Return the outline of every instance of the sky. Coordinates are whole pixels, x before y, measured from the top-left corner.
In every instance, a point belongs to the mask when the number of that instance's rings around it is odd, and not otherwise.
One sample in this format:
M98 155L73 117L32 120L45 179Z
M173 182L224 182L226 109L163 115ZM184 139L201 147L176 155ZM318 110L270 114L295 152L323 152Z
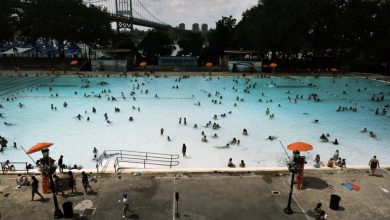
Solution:
M209 28L215 28L215 22L223 16L229 16L231 15L239 21L243 12L254 5L257 4L258 0L139 0L142 4L158 18L168 24L174 27L178 26L181 23L185 23L187 29L191 29L193 23L199 23L200 25L204 23L208 24Z

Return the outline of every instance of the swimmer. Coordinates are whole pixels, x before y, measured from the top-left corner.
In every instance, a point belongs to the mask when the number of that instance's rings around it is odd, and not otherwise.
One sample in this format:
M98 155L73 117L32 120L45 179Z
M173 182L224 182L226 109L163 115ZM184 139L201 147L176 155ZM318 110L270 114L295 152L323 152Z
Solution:
M219 137L218 136L216 133L212 136L215 138Z
M328 142L328 138L323 134L320 136L320 139L324 142Z
M337 139L337 137L333 143L334 145L338 145L339 144Z
M96 110L93 106L92 111L94 113L96 113Z
M239 147L240 143L240 140L237 140L237 144Z
M133 117L131 115L129 118L129 121L133 121Z
M369 133L370 137L375 138L376 138L376 134L374 134L371 130Z
M4 125L10 126L14 125L12 123L4 122Z
M363 128L365 129L361 130L361 132L367 132L367 128Z
M170 137L168 135L167 137L167 141L171 141Z
M317 119L316 119L312 122L317 123L320 121Z
M91 120L89 119L91 118L87 117L87 121Z
M197 124L194 124L194 128L198 128Z
M201 140L203 142L207 142L208 141L206 137L207 136L203 136Z
M163 135L164 131L164 129L162 127L160 130L160 135Z
M181 124L182 118L180 116L179 120L179 124Z
M184 125L186 125L187 124L186 119L185 117L184 119Z
M63 108L64 106L66 108L68 104L66 103L68 102L64 102L63 104Z
M243 130L243 135L248 135L247 129L245 127Z
M109 124L113 123L109 120L107 120L107 123Z
M267 139L271 141L275 140L277 137L273 136L269 136Z
M237 139L234 137L230 143L231 144L236 144L237 143Z
M76 117L79 119L77 120L81 120L81 116L82 117L79 113Z

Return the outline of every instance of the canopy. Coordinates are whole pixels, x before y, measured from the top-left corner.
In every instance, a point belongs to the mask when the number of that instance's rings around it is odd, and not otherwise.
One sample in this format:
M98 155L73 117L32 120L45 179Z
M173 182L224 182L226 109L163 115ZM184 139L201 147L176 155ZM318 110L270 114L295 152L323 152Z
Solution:
M15 52L14 48L11 48L8 50L0 53L3 54L7 55L11 55L15 54L16 50Z
M209 62L205 64L207 65L206 66L210 68L213 67L213 63Z
M313 146L309 144L302 142L296 142L292 143L288 145L288 149L294 151L294 150L303 151L301 152L305 151L309 151L313 149Z
M27 154L31 154L42 150L45 149L46 149L53 145L53 143L47 142L40 142L42 143L38 143L31 147L27 152Z

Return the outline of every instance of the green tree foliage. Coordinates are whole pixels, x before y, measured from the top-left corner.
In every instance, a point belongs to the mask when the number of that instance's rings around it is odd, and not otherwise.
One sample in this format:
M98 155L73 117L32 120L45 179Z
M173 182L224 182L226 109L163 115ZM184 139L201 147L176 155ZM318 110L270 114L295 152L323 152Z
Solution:
M384 63L390 64L390 1L374 0L259 0L258 4L244 12L241 20L236 26L232 18L223 17L223 19L217 22L217 27L209 33L208 38L210 45L206 54L212 53L216 56L220 55L226 49L257 49L263 58L281 63L316 63L320 66L322 61L331 61L324 65L331 63L338 65L368 65Z
M236 24L236 19L235 19L231 16L227 17L222 17L222 19L217 21L215 30L209 30L207 38L208 36L209 45L212 51L214 51L219 55L223 54L225 48L229 47L234 36L234 32Z
M165 33L156 31L150 31L142 41L139 46L143 53L143 55L147 56L149 59L156 60L156 57L161 56L166 56L171 54L173 50L174 49L172 40L168 37Z
M204 44L204 39L201 33L197 32L189 32L183 39L178 41L178 44L181 49L179 53L180 55L184 55L199 56L202 50L202 48Z
M12 34L13 36L17 35L24 40L33 44L40 38L47 42L52 41L56 41L60 44L66 41L76 43L84 43L92 47L95 47L103 44L107 44L113 35L108 13L100 7L92 5L88 6L84 4L82 0L32 0L21 2L17 0L4 0L8 2L16 1L20 4L14 4L10 7L2 8L0 9L10 12L7 14L14 14L18 21ZM1 15L9 16L2 12Z
M1 29L0 34L0 41L7 41L12 40L14 33L16 30L16 26L18 22L17 10L18 2L17 0L2 0L0 4L0 25Z

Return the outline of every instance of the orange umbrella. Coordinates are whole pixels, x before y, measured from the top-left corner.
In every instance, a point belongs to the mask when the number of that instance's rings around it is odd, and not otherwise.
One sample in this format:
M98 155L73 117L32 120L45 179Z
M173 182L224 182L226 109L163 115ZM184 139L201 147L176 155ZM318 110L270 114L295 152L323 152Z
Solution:
M74 60L69 63L72 65L77 65L78 63L78 61L76 60Z
M33 146L25 153L30 154L43 150L44 149L46 149L53 145L53 143L45 142L40 142L42 143L38 143Z
M210 68L213 67L213 63L212 62L208 62L207 64L206 62L206 66Z
M272 63L271 62L270 67L275 68L278 66L277 63Z
M330 70L333 72L337 72L339 70L336 68L331 68Z
M295 142L291 144L289 144L287 148L290 150L295 151L293 150L304 151L309 151L313 149L313 146L309 144L302 142Z
M141 62L140 65L140 67L144 67L143 68L147 66L147 62Z

